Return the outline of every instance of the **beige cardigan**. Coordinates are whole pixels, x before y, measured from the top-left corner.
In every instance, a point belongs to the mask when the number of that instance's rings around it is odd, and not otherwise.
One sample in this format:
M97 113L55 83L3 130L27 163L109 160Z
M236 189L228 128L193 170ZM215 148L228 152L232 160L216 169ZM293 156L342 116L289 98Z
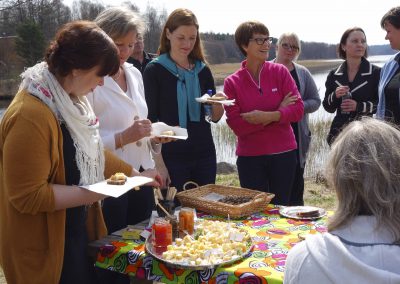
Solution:
M11 284L20 283L58 283L61 274L64 250L65 222L65 210L55 210L54 194L52 188L52 184L65 184L65 173L63 155L63 142L62 131L56 118L50 109L38 99L23 91L18 93L5 113L0 126L0 263L4 271L7 282ZM91 240L105 236L106 230L101 210L97 204L89 208L88 221L88 233ZM132 171L132 167L119 159L111 153L105 151L106 162L105 177L117 171L130 175Z

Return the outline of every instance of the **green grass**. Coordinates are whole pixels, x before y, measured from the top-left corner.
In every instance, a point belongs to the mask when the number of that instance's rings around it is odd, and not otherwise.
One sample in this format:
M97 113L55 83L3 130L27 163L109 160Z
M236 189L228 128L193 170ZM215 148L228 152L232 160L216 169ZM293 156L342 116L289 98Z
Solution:
M305 205L315 206L323 208L329 210L333 210L336 205L336 197L334 192L326 187L325 183L317 183L314 178L307 178L305 181L305 192L304 197ZM217 179L216 184L228 186L240 186L238 176L236 172L231 174L223 175L217 175Z

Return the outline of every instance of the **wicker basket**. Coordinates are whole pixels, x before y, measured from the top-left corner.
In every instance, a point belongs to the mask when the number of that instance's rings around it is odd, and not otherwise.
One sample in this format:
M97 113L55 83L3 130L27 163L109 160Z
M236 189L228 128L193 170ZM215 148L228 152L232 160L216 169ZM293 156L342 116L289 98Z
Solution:
M212 214L227 217L229 213L229 218L240 218L264 210L271 200L275 195L271 193L266 193L259 191L243 188L211 184L202 186L180 192L176 195L182 205L182 206L195 208L198 210ZM251 197L252 199L248 202L237 205L233 205L206 199L203 197L208 196L213 193L215 193L219 195L226 196Z

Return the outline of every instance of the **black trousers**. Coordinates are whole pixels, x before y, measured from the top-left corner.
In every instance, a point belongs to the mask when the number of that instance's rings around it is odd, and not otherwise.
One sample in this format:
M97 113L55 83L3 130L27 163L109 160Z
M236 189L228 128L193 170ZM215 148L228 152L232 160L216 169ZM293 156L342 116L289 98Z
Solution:
M66 211L66 227L63 265L59 284L89 284L96 283L96 279L94 266L94 262L87 253L88 239L86 231L86 218L87 214L85 206L77 206L79 207L69 208Z
M290 203L288 203L292 206L302 206L304 205L304 201L303 197L304 193L304 167L300 167L300 163L296 163L296 167L294 180L290 197Z
M102 210L109 235L110 234L116 231L124 228L128 225L133 225L149 218L155 205L153 190L150 186L141 186L139 191L131 190L117 198L109 197L104 200Z
M200 185L214 184L216 179L216 155L207 155L198 157L189 155L187 156L171 156L163 154L164 161L169 172L171 180L171 186L177 187L178 192L182 190L183 186L186 182L191 181L195 182Z
M270 202L277 205L289 205L297 160L296 151L295 150L287 152L273 155L251 156L239 156L237 160L237 166L241 187L253 189L265 192L275 193L275 198Z

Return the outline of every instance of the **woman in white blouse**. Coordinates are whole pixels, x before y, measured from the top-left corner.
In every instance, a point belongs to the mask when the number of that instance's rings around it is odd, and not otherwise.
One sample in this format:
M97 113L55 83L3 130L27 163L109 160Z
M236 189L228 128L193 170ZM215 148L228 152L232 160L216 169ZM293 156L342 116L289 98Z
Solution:
M113 7L105 10L98 15L95 21L114 41L119 50L120 62L120 69L116 75L104 78L104 85L97 88L88 97L95 113L100 121L100 132L105 147L114 151L119 157L133 166L136 170L155 170L155 164L152 154L160 151L159 146L149 138L151 131L151 123L147 118L148 111L144 95L143 79L140 72L132 65L125 62L132 52L138 33L143 34L144 30L144 23L136 12L120 7ZM129 224L135 224L150 217L154 204L153 190L148 187L143 187L138 191L131 191L117 199L109 198L104 201L103 208L103 213L109 233L125 227ZM163 179L165 184L169 174L165 173Z

